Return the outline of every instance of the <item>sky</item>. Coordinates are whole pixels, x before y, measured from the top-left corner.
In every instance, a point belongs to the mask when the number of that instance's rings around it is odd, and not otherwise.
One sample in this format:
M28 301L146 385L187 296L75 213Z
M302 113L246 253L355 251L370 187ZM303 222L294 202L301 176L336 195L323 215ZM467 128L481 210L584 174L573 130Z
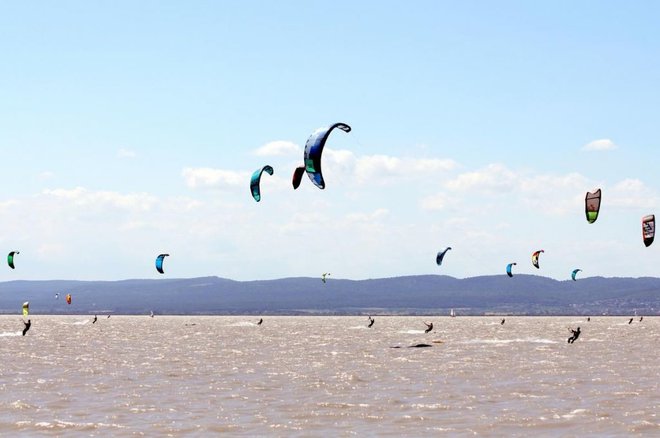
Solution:
M660 213L660 124L658 120L660 61L659 2L562 1L552 2L504 1L297 1L43 1L21 2L0 1L0 161L5 183L0 195L0 252L18 251L15 270L0 267L0 280L176 278L214 275L243 281L302 276L359 279L425 274L454 276L503 275L507 263L518 262L515 271L565 280L576 267L582 276L659 276L660 242L645 248L641 236L641 217ZM298 191L290 186L293 169L302 164L305 141L315 129L338 122L350 124L352 132L333 131L321 158L327 188L320 190L305 176ZM585 221L584 195L598 187L603 190L601 213L594 225ZM251 199L250 174L268 163L275 175L263 175L261 203ZM153 263L158 253L169 253L163 275L157 273ZM543 248L539 270L531 266L531 253ZM440 267L435 264L436 252L452 246Z

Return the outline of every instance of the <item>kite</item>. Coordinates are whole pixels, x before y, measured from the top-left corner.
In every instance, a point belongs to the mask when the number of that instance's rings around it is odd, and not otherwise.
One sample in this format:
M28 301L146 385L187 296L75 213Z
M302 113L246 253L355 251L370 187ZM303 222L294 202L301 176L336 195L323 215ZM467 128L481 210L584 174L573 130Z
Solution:
M27 317L29 314L29 301L27 301L23 303L22 309L23 317Z
M593 193L589 192L586 193L585 202L585 210L586 218L589 223L593 223L597 220L599 212L601 200L601 189L596 189Z
M650 246L653 243L655 231L655 219L654 215L647 215L642 218L642 225L643 241L646 247Z
M336 128L340 129L347 133L351 131L351 127L343 123L336 123L328 127L319 128L309 137L305 145L304 156L304 167L307 174L310 179L319 189L325 189L325 182L322 174L321 163L322 153L326 142L331 132ZM300 182L296 179L301 172L299 168L294 171L293 180L294 189Z
M155 263L156 269L157 269L159 273L164 274L163 266L164 258L167 256L169 256L169 254L161 254L157 256Z
M303 174L305 173L305 168L306 167L302 166L301 167L297 167L294 171L292 179L292 183L294 190L298 188L301 182Z
M576 276L578 272L583 271L580 269L574 269L572 272L571 276L573 281L576 281Z
M451 247L447 247L442 251L437 253L436 259L436 263L438 266L442 264L443 259L447 251L452 249Z
M506 268L506 272L509 277L513 277L512 270L512 266L514 266L518 264L514 262L515 263L509 263Z
M261 198L260 189L260 184L261 176L264 171L268 173L269 175L273 175L274 169L269 165L265 165L260 169L256 170L252 175L250 185L251 193L256 202L259 202Z
M8 255L7 259L9 267L12 269L15 269L14 260L14 256L20 253L21 252L15 251L11 251Z
M544 253L544 250L538 250L540 251L535 251L532 255L532 263L538 270L539 268L539 260L538 260L541 253Z
M326 283L326 277L332 274L328 273L325 273L323 274L322 275L322 279L323 283Z

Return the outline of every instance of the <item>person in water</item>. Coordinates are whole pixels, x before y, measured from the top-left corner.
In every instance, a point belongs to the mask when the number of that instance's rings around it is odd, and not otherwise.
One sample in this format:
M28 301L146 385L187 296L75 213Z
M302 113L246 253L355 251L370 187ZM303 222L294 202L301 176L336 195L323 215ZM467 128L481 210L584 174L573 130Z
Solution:
M505 324L505 319L504 318L502 319L500 324L503 325Z
M23 330L22 334L24 337L29 330L31 326L31 321L29 318L27 322L23 321L24 325L25 326Z
M431 322L425 322L423 323L427 326L427 330L426 328L425 333L428 333L433 330L433 323Z
M633 322L633 318L630 318L629 322L627 323L630 324Z
M261 319L257 322L257 325L261 325L263 322L263 318L259 318Z
M643 320L643 316L640 316L639 322L641 322Z
M95 315L93 320L92 322L94 325L97 321L97 315Z
M369 317L369 321L368 328L371 328L375 322L375 319L370 316Z
M580 327L578 327L577 330L568 329L574 334L572 336L568 338L568 343L574 343L575 340L577 340L581 333Z
M590 322L590 317L588 317L587 320L587 322Z

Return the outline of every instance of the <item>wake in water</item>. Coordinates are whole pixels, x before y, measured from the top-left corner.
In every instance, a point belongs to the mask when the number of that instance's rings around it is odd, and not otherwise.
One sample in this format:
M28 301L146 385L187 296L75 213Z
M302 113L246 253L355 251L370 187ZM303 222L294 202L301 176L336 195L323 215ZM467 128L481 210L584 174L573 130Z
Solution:
M22 336L22 332L20 331L16 332L6 332L0 333L0 337L9 337L18 336Z
M480 339L470 340L459 342L461 344L499 344L522 343L532 343L551 344L555 344L559 342L547 339L537 338L528 338L524 339L520 338L514 339L503 339L499 340L491 339Z
M226 325L228 326L226 327L255 327L259 326L255 323L244 321L242 322L238 322Z

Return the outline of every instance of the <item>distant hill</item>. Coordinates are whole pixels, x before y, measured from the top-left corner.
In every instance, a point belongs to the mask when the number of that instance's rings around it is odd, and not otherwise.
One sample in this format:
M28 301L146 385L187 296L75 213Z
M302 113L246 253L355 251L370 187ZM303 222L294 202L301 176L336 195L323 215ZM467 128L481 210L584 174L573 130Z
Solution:
M152 310L158 314L281 314L288 315L309 314L336 315L367 314L448 314L453 307L459 315L509 314L540 315L574 315L621 314L658 315L660 311L660 278L612 278L594 277L577 280L559 281L544 277L520 274L512 278L502 275L458 279L447 276L427 275L361 280L330 279L325 284L318 278L288 278L260 281L236 281L215 277L176 279L106 281L13 281L0 283L0 313L19 315L23 301L30 301L31 314L145 314ZM72 293L73 302L68 306L63 299L66 293Z

